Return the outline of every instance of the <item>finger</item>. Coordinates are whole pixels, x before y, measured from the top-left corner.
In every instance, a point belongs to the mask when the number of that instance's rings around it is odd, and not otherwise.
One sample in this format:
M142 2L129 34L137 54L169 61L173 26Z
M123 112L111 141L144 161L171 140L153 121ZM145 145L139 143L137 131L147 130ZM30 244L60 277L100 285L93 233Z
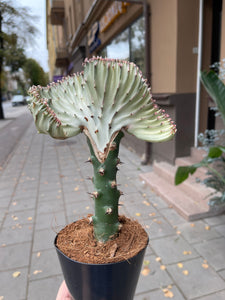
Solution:
M63 281L60 287L57 295L56 300L71 300L73 299L70 294L65 282L66 281Z

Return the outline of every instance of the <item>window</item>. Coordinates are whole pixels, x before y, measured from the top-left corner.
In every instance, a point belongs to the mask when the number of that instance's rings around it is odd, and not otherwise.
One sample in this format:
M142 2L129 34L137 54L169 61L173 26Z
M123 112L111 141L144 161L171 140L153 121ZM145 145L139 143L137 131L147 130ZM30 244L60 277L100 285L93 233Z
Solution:
M144 74L145 71L144 57L145 53L145 22L144 17L140 17L130 28L130 61L132 61L137 65L138 65Z
M145 72L144 56L145 46L145 24L144 17L141 17L121 33L109 44L101 51L100 56L104 57L133 61L137 65L138 65L142 72Z

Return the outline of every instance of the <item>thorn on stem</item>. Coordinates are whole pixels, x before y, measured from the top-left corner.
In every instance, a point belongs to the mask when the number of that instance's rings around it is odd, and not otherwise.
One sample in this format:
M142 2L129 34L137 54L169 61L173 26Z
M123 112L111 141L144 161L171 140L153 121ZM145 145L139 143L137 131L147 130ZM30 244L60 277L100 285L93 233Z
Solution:
M90 194L92 197L93 198L97 199L99 195L100 194L96 191L95 191L91 193L87 193Z
M111 183L111 187L114 188L118 187L117 186L117 185L116 181L112 181Z
M102 177L103 176L105 172L106 171L102 168L99 169L99 173Z
M87 161L84 162L86 163L92 163L92 161L90 157L89 157Z
M104 214L108 215L111 215L113 211L111 207L109 207L106 209L106 213Z

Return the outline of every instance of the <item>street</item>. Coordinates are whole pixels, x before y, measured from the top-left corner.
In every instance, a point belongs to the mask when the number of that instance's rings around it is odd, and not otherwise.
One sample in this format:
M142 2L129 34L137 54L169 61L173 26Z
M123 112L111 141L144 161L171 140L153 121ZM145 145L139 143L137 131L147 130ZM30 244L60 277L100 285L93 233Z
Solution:
M27 109L27 105L21 105L13 107L12 106L11 101L7 101L3 102L3 108L6 120L7 119L15 118L24 113Z

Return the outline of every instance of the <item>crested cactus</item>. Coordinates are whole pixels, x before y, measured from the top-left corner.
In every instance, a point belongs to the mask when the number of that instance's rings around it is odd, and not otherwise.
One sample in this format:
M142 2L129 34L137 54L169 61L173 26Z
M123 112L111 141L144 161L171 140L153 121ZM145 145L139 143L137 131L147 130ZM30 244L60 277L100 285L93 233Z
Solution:
M39 132L48 134L57 139L65 139L76 135L82 132L87 136L91 154L89 161L93 164L94 172L94 177L93 181L95 188L92 196L95 202L95 214L92 218L95 236L98 241L106 241L117 233L120 227L118 220L118 203L121 192L117 188L116 175L117 171L119 144L123 135L122 130L124 130L140 139L151 142L160 142L168 140L175 134L176 127L167 114L157 106L151 96L150 89L138 68L135 64L124 61L99 58L85 59L83 73L67 77L57 83L53 83L46 87L36 86L31 87L29 91L30 98L28 106L34 118L36 126Z

